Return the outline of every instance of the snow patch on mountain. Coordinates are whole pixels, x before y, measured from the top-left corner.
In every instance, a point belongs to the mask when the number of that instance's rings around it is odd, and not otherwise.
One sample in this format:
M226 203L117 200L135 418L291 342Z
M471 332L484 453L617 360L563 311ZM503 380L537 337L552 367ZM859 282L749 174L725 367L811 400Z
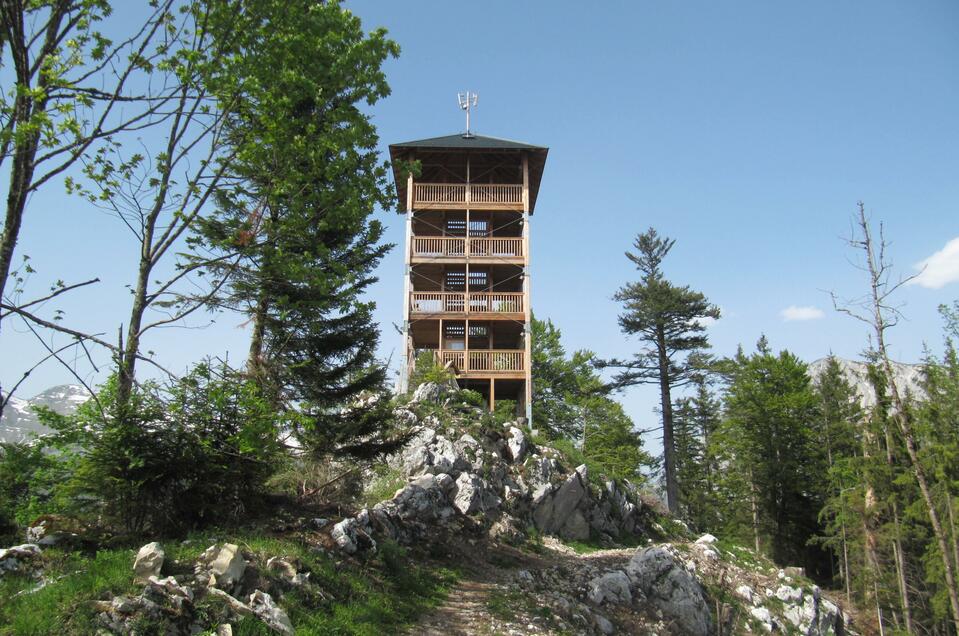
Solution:
M77 385L59 385L50 388L27 400L13 396L3 410L0 420L0 442L18 442L27 441L36 435L41 435L51 432L41 424L34 411L34 407L43 406L65 415L69 415L76 411L77 407L89 399L89 394L84 387Z

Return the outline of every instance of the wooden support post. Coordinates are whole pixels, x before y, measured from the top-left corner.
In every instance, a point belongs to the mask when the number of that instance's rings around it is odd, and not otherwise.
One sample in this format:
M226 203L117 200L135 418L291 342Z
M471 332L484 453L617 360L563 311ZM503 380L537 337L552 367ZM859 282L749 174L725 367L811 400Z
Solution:
M489 407L491 413L495 410L495 379L490 377L490 392Z
M407 184L407 212L405 226L404 286L403 309L403 352L401 362L401 368L399 388L401 394L406 394L409 389L409 375L414 361L410 360L413 349L410 345L410 324L409 319L412 290L412 272L411 265L413 212L413 176L409 174Z

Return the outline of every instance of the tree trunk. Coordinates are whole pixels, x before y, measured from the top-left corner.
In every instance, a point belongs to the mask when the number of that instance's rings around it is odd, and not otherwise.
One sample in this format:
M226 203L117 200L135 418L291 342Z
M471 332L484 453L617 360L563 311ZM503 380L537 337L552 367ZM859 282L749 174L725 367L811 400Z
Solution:
M265 330L265 320L268 304L265 294L261 294L254 309L252 316L252 323L253 327L247 365L248 373L254 377L260 377L264 370L263 349Z
M752 470L751 468L749 473L750 491L750 497L755 550L757 554L761 553L761 545L759 527L759 521L758 506L755 483Z
M667 506L671 514L675 516L679 515L678 486L676 478L675 455L675 447L673 431L673 420L671 399L668 352L666 350L665 334L660 326L657 330L657 341L661 403L663 426L664 470L666 486Z
M153 266L150 254L150 250L156 217L151 215L151 221L144 228L144 239L141 245L141 254L127 331L127 338L120 356L118 368L117 399L117 404L120 414L126 408L131 397L135 380L135 372L137 357L139 353L143 317L147 307L147 292L150 276Z
M909 633L913 633L909 594L905 574L905 563L901 540L901 531L898 504L894 498L891 505L893 515L894 529L894 535L892 541L901 607L906 630ZM892 447L893 441L891 433L886 426L886 453L887 465L892 469L894 462Z

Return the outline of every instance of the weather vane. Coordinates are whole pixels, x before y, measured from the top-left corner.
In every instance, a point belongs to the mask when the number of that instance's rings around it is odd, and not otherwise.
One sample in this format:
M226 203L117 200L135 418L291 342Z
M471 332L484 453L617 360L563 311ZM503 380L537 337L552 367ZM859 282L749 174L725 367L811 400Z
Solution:
M470 129L470 117L471 109L477 107L478 98L478 94L468 91L465 93L457 93L459 107L466 112L466 133L462 136L468 138L473 136Z

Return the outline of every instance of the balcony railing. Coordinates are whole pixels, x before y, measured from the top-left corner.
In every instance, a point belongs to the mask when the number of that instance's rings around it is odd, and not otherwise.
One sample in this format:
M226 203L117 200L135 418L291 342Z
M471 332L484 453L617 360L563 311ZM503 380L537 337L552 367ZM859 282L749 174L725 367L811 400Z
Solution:
M498 374L521 373L525 371L525 352L521 350L478 350L460 351L443 350L435 352L440 365L448 366L457 374L479 373L493 375Z
M415 183L414 188L414 205L418 207L449 208L456 208L463 207L468 203L477 207L495 208L504 207L511 209L522 209L523 203L523 186L519 184L447 184Z
M446 313L478 313L482 314L501 313L524 313L524 294L520 292L470 292L468 296L461 292L411 292L410 309L412 313L427 313L431 314Z
M468 239L451 237L413 237L412 244L412 253L413 257L430 258L451 257L455 258L464 257L467 253L471 256L476 257L509 258L523 258L523 239L514 237L472 237Z

